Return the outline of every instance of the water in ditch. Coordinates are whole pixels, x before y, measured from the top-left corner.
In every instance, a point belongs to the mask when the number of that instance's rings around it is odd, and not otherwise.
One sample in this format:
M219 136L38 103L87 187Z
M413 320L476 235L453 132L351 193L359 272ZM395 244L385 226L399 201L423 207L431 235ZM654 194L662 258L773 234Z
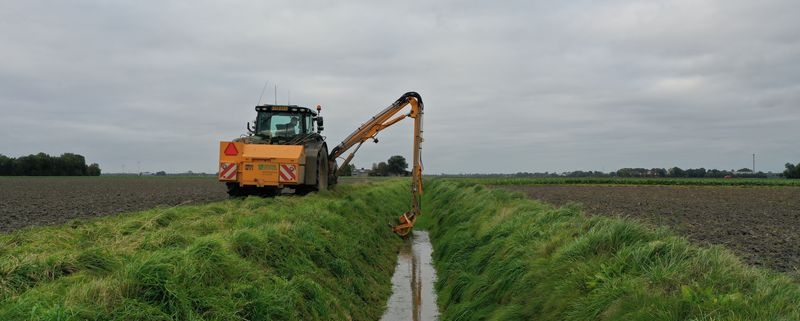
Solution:
M399 254L396 268L392 280L392 287L393 293L387 302L387 309L380 321L438 321L438 308L436 304L436 295L433 287L436 280L436 273L432 263L431 255L433 250L427 232L415 230L410 237L406 238L405 243Z

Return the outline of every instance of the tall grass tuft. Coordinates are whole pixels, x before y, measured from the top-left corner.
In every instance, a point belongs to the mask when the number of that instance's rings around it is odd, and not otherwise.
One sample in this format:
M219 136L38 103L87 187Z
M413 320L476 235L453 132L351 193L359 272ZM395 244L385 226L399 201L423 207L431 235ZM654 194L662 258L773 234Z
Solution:
M302 197L248 198L194 206L179 206L92 220L77 220L61 226L36 227L0 235L0 320L374 320L379 319L391 290L390 278L401 241L388 227L406 207L408 181L394 180L378 184L340 186L335 190Z
M630 220L583 215L579 206L573 204L558 208L525 198L520 194L502 190L495 190L457 180L433 180L427 185L425 215L420 217L419 225L429 227L434 247L434 260L438 273L437 287L441 320L800 320L800 285L789 276L747 266L730 252L720 247L700 248L664 229L652 229Z

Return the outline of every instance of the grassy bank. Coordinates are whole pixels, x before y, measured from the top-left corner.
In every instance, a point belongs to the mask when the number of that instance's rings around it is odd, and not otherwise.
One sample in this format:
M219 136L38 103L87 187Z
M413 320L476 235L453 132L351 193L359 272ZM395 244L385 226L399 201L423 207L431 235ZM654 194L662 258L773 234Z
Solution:
M800 284L787 276L746 266L728 251L718 247L699 248L665 230L653 230L632 221L584 216L576 205L558 208L525 198L520 194L449 180L434 180L427 185L425 215L420 218L420 225L430 229L435 251L434 258L438 273L437 289L442 320L800 320Z
M794 179L785 179L735 178L730 179L716 178L572 178L564 177L542 178L521 178L499 177L488 177L484 178L446 178L452 180L464 183L494 185L557 185L580 184L621 185L676 185L699 186L800 186L800 180Z
M390 279L400 241L387 225L393 223L406 205L407 181L396 181L378 185L340 186L336 191L303 197L255 198L218 202L205 205L155 209L138 213L87 221L75 221L63 226L32 228L0 235L0 320L357 320L377 320L391 291Z

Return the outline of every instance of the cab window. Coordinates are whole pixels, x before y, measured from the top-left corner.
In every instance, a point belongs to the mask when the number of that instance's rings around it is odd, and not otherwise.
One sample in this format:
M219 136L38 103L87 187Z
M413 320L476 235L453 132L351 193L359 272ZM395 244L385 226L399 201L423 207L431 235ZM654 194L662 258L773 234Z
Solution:
M295 113L273 112L260 112L257 117L256 134L267 135L271 137L291 137L308 132L309 124L309 117L305 115Z

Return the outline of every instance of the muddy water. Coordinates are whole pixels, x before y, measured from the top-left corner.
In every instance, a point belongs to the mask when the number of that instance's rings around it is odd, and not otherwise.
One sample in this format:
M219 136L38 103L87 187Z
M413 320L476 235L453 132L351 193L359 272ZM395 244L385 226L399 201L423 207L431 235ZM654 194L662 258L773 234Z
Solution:
M427 232L415 230L412 236L406 239L403 247L398 255L398 262L392 279L393 287L393 293L387 304L387 309L380 321L433 321L438 320L438 308L436 304L436 297L433 287L436 280L436 273L431 261L432 247Z

